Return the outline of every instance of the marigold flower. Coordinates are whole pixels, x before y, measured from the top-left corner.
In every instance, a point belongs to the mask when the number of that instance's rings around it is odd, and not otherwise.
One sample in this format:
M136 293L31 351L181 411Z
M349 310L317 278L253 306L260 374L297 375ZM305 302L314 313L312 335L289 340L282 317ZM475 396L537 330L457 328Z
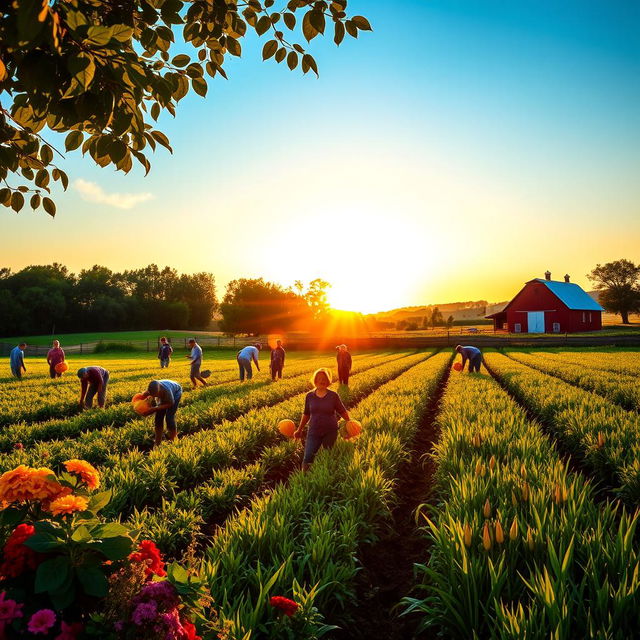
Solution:
M75 512L87 510L86 509L88 505L88 499L82 496L69 495L58 498L50 503L49 511L55 516L71 514Z
M144 540L139 543L138 551L130 554L128 558L134 562L140 562L146 564L145 572L147 576L155 575L162 577L166 576L165 565L159 550L153 541L149 540Z
M41 609L32 615L28 623L28 629L31 634L47 634L54 625L56 621L56 616L53 610L47 609Z
M296 602L285 597L279 596L274 596L270 598L270 605L280 610L289 617L293 616L298 610L299 606Z
M82 481L86 484L89 489L97 489L100 485L99 472L89 463L83 460L76 459L72 459L65 462L64 465L66 469L69 473L73 473L79 475Z
M31 500L38 500L46 504L58 497L69 494L72 490L59 484L53 471L47 468L32 468L25 465L20 465L14 469L3 474L0 478L0 501L5 501L10 503Z

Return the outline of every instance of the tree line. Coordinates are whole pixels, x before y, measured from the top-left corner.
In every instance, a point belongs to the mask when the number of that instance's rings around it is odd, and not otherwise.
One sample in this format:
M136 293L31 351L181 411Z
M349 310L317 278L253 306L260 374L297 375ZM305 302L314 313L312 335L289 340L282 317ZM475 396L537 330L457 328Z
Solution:
M161 270L155 263L139 269L117 272L98 264L75 275L60 263L48 265L32 265L15 272L8 268L0 268L0 336L29 335L72 332L158 329L207 329L218 305L214 277L209 273L180 274L169 266Z

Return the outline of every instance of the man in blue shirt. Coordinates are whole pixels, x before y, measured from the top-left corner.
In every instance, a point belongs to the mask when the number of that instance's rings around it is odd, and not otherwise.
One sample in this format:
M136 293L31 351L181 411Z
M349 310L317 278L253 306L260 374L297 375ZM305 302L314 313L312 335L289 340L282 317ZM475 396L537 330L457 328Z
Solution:
M24 362L24 351L27 345L23 342L11 350L10 355L10 366L12 375L18 379L22 379L22 371L26 372L26 368Z
M203 386L207 386L207 383L202 376L200 371L202 363L203 354L202 349L197 343L195 339L189 339L188 344L191 349L190 353L185 357L190 358L190 377L194 390L197 386L198 380Z
M160 345L159 349L158 356L160 363L161 368L168 368L173 350L172 346L167 341L166 337L161 337L160 341Z
M237 361L239 365L239 371L240 381L244 381L246 373L247 380L252 379L252 362L255 363L257 371L260 371L259 363L258 361L259 351L261 348L261 343L255 343L255 345L249 345L240 350L237 355Z
M182 394L182 388L180 384L171 380L154 380L149 383L147 391L142 394L143 399L150 396L157 399L158 402L152 410L155 415L155 433L154 446L160 445L162 441L164 429L164 423L166 420L167 434L167 439L174 441L177 437L177 427L175 417Z
M462 367L461 371L463 371L467 360L469 361L469 372L479 372L482 361L482 354L480 350L473 346L466 346L456 345L455 352L461 354L462 358Z

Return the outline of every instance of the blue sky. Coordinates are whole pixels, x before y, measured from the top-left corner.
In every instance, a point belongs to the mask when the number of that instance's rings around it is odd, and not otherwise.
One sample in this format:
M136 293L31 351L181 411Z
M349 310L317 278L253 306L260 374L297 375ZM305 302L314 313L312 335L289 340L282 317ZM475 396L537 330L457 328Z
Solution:
M77 270L97 262L118 269L154 262L187 271L213 271L220 285L235 277L264 276L284 283L321 276L333 282L333 303L342 308L367 309L474 298L501 300L513 294L522 282L550 270L559 277L569 271L580 284L588 285L585 275L596 263L624 257L640 261L640 3L628 1L541 1L443 0L396 2L350 0L349 13L366 15L375 30L336 48L330 40L315 39L310 47L320 66L320 79L260 59L262 41L245 40L242 59L228 61L229 81L213 80L206 100L191 95L179 104L177 119L163 118L160 127L171 139L175 153L156 152L150 177L134 170L127 176L96 167L73 153L63 165L72 179L94 184L104 192L103 202L86 202L77 187L57 196L59 215L52 221L44 214L4 212L0 250L10 267L59 260ZM122 194L151 194L129 210L114 207Z

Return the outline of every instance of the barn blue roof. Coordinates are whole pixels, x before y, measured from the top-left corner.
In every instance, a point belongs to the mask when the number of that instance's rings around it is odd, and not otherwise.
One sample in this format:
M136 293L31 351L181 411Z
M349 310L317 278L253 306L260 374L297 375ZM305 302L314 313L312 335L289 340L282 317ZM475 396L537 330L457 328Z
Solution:
M570 283L559 281L554 281L543 279L535 279L535 281L543 284L570 309L574 310L597 311L604 311L603 307L578 285L574 283Z

